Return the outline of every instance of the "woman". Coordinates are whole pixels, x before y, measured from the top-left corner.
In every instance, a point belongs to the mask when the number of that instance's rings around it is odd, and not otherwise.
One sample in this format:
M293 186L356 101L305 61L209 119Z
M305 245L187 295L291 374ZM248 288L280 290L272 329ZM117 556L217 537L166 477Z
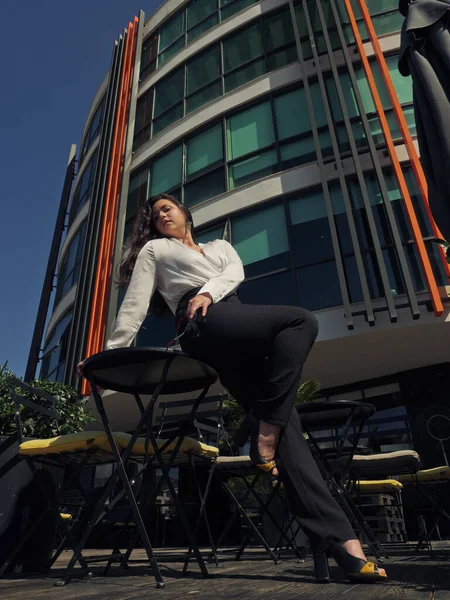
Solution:
M149 303L155 313L159 312L164 301L176 317L178 337L183 351L215 367L223 384L248 413L243 430L244 440L250 434L251 444L250 457L258 467L281 478L299 523L310 539L315 558L317 581L329 581L326 550L332 555L350 579L361 581L384 580L386 576L384 571L366 560L361 546L344 514L332 497L313 459L302 433L301 424L294 405L303 365L317 336L318 328L315 316L300 307L245 305L240 303L236 291L244 278L242 262L233 247L223 239L196 245L193 235L193 223L190 211L170 195L163 194L149 199L138 215L121 267L119 284L129 286L118 314L114 329L106 345L107 349L130 346L148 312Z

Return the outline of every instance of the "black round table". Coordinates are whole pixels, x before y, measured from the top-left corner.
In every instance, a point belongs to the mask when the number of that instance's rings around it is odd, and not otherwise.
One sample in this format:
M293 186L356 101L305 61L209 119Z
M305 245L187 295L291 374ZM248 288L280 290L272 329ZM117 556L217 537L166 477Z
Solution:
M189 422L193 422L198 408L211 386L217 379L217 374L213 368L178 350L149 347L133 347L109 350L98 353L85 360L82 374L90 383L95 403L109 441L117 468L117 483L120 477L123 487L123 492L115 498L114 502L124 496L128 501L142 542L146 550L158 588L163 586L163 580L150 543L133 489L137 477L130 483L126 468L133 447L139 435L144 431L146 436L144 467L139 473L142 474L147 465L148 451L151 444L153 466L161 470L161 476L154 494L166 483L184 530L204 576L208 576L208 571L198 548L184 510L169 475L170 469L186 435L187 427L181 426L160 449L152 427L154 410L160 394L174 394L194 392L201 392L192 401L192 406L188 416ZM125 451L119 451L104 405L99 388L130 394L138 406L141 415ZM107 489L102 495L97 508L97 516L101 514L109 495ZM140 394L152 395L148 405L144 408ZM170 452L166 449L173 440L173 448ZM131 552L130 548L125 556L127 561Z
M213 368L193 358L182 351L150 347L132 347L109 350L98 353L85 360L83 374L88 381L103 389L107 389L132 394L153 394L159 387L163 386L165 395L199 390L211 385L217 380L217 374Z

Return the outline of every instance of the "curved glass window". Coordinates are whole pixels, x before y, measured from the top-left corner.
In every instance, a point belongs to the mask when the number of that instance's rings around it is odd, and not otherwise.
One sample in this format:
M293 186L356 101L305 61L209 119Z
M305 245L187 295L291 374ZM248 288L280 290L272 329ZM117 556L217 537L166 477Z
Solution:
M141 81L147 77L158 67L162 65L185 46L216 25L260 0L190 0L185 7L175 13L175 15L162 25L158 31L151 34L143 43L142 47L140 77Z
M84 247L86 232L87 220L85 220L73 238L65 253L58 276L58 280L55 297L55 307L60 300L78 280L80 271L82 255Z
M72 198L69 215L69 227L71 224L82 207L86 202L90 201L96 170L98 154L96 150L82 174L80 178L77 179L75 191Z
M150 134L154 136L175 122L225 93L245 84L262 75L293 62L297 59L293 29L288 6L263 16L226 38L222 42L212 45L163 78L152 88L138 100L133 149L137 149L150 139ZM211 1L199 0L194 6L209 6ZM154 93L154 107L152 113L153 95Z
M400 31L404 20L398 9L398 0L365 0L369 11L375 31L378 36ZM311 59L313 55L302 0L294 0L297 24L299 31L304 60ZM308 0L307 6L315 38L315 44L319 55L327 53L322 24L317 9L317 3L313 0ZM341 49L341 45L336 24L331 6L327 3L321 2L327 31L330 37L331 46L333 51ZM355 41L345 5L343 0L337 0L337 8L346 44L351 44ZM367 41L369 38L365 24L357 2L351 1L352 7L360 35L363 41Z
M49 379L53 381L58 381L62 382L64 378L65 363L68 347L68 340L72 318L72 310L63 316L53 329L53 333L48 340L44 348L40 375L40 379Z
M81 161L88 151L92 144L100 133L103 120L104 108L105 103L105 99L103 99L93 115L92 119L85 137L82 151L81 156Z
M191 207L227 191L285 170L316 161L316 155L304 88L297 86L225 115L205 130L194 135L188 136L174 147L169 147L163 155L149 161L142 169L153 170L151 194L172 191L187 205ZM367 139L353 87L348 73L342 72L340 76L344 99L349 116L354 139L359 149L367 147ZM327 159L334 156L319 83L312 78L310 85L311 98L323 158ZM363 68L357 68L355 72L357 84L375 144L384 144L384 139ZM340 151L344 156L351 150L334 81L327 75L325 83ZM411 133L415 133L414 113L410 86L397 76L397 56L388 56L387 63L406 116L409 120ZM374 73L393 138L401 140L399 128L381 77L374 66ZM195 90L196 80L194 76L192 83Z

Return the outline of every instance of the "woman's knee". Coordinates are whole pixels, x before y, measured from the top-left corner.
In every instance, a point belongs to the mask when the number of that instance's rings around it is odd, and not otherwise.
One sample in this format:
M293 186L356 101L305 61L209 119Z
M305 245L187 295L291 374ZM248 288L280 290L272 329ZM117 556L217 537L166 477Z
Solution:
M317 317L311 312L310 311L306 311L306 318L308 325L308 326L313 333L317 336L319 329L319 325Z
M299 308L297 310L296 322L301 328L303 332L308 334L314 342L318 334L319 328L318 321L315 315L311 312L305 309Z

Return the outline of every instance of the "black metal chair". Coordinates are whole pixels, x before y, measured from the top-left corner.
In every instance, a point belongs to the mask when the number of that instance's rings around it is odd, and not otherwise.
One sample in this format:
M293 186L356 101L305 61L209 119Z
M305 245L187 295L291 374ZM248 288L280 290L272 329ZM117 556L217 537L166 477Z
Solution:
M45 500L45 508L18 542L7 553L7 557L0 566L0 577L14 564L22 549L47 516L54 511L62 539L59 546L45 568L49 570L66 545L75 543L75 534L74 525L78 524L78 518L81 513L93 508L91 500L80 483L79 478L82 468L105 464L113 462L113 458L108 448L105 433L100 431L94 431L63 435L59 435L49 439L38 439L24 440L21 415L21 406L59 422L62 418L55 409L56 399L43 391L33 387L12 376L8 379L11 387L11 397L15 407L16 434L17 450L0 470L0 480L21 463L25 463L35 478L39 492ZM51 494L38 475L38 465L56 468L61 474ZM70 468L70 472L65 479L65 485L74 485L78 491L81 501L70 506L62 497L64 475ZM31 397L35 397L47 405L47 407L25 398L24 393ZM83 568L87 569L87 563L80 552L78 559ZM72 520L64 517L72 513L78 517Z

